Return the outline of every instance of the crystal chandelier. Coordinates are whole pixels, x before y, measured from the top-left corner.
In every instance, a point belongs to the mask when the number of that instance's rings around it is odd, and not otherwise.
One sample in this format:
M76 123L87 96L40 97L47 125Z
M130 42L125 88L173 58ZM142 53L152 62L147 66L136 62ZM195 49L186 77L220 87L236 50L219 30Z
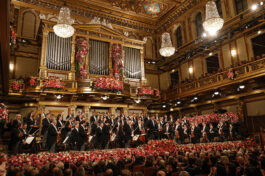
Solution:
M216 5L217 4L213 1L208 1L206 5L206 18L203 24L204 29L211 35L216 35L217 31L221 29L223 27L224 21L222 18L220 18Z
M70 15L70 9L66 7L62 7L60 10L59 17L56 25L53 26L54 31L56 35L60 37L65 38L71 37L74 33L75 31L73 27L71 26L74 22Z
M172 46L171 37L170 39L170 34L167 32L166 32L162 34L162 42L161 47L159 51L161 55L162 56L167 57L172 56L175 52L175 47Z

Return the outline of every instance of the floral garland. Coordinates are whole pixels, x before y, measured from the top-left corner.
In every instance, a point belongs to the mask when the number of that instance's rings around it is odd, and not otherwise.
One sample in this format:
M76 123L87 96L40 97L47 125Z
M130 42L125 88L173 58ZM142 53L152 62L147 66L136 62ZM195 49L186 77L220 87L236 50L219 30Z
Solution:
M228 79L233 80L234 80L235 76L236 76L234 71L233 68L230 68L228 71L227 75Z
M14 48L16 44L16 36L14 28L11 26L10 29L10 44L11 48Z
M66 90L66 88L64 82L62 81L57 77L53 76L49 76L47 79L43 80L43 85L42 83L41 89L45 90L46 89L62 90Z
M122 52L122 48L121 44L113 44L112 49L112 58L114 73L115 78L120 79L118 80L122 80L123 76L123 63Z
M4 103L0 103L0 121L7 120L8 120L8 112L7 108Z
M79 38L78 40L77 38L77 45L76 62L76 73L77 77L82 77L80 78L86 79L87 77L87 71L85 69L85 65L86 57L88 53L88 47L87 40L83 38Z
M124 87L123 82L118 79L117 79L113 77L101 77L97 78L94 78L93 82L92 83L92 88L97 89L95 90L107 91L116 92L123 91L124 89Z
M218 150L230 150L241 147L250 147L254 145L254 140L241 141L214 143L197 144L177 145L174 141L170 140L163 140L159 141L155 140L154 141L150 141L146 144L137 148L125 149L102 150L98 150L82 152L71 152L49 153L27 154L13 155L9 156L7 165L15 167L22 169L26 166L31 165L31 166L40 168L41 167L52 162L69 162L73 163L85 161L89 161L93 162L103 160L118 160L122 159L131 158L134 156L148 156L152 155L154 156L163 155L167 153L173 154L179 152L179 151L186 152L194 151L199 152L203 150L207 151Z
M205 122L209 123L208 122L212 123L210 122L219 122L221 120L226 121L230 121L234 123L235 123L239 121L239 118L237 114L232 112L227 112L229 113L219 114L213 114L203 115L192 117L184 117L184 119L188 120L191 124L191 122L195 122L200 123Z
M38 86L39 81L37 77L30 77L29 82L30 87L35 88L36 88L37 84Z
M20 90L21 88L22 90L24 81L22 80L12 80L11 83L11 88L13 92L19 92Z
M139 87L137 90L137 96L147 96L156 97L160 97L160 93L158 89L154 89L150 87L146 87L147 86L143 87Z

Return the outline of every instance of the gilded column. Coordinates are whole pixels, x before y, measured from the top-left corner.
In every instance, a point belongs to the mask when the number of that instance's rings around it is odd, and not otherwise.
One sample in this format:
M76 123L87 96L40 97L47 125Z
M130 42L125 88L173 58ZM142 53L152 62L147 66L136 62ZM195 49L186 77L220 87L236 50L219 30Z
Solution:
M109 48L109 75L111 76L115 75L113 73L113 69L112 56L112 51L113 43L110 43Z
M70 71L68 79L71 80L75 80L75 51L76 39L76 35L74 34L72 38L72 42L71 57L71 71Z
M141 77L142 84L146 85L145 84L146 82L145 75L145 69L144 65L145 67L144 62L144 52L143 47L140 51L141 55L141 74L142 72Z
M84 112L87 119L90 120L90 114L89 116L90 110L90 106L84 106Z
M86 57L86 61L85 65L88 75L87 73L88 77L86 78L90 78L89 74L90 76L89 65L89 54L90 50L88 50L88 53ZM88 49L89 48L90 48L89 42L89 38L87 38Z
M47 73L46 60L47 47L48 37L49 32L47 28L44 28L43 31L42 49L41 54L40 71L39 75L42 79L43 78L47 77Z

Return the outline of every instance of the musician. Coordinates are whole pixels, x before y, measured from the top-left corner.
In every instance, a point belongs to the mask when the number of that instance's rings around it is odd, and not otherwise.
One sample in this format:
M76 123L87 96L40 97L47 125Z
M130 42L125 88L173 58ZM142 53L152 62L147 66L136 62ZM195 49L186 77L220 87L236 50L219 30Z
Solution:
M170 113L169 120L168 121L172 124L173 124L175 120L174 119L173 115L171 114Z
M29 131L31 127L32 129L35 123L35 121L33 117L34 115L34 111L32 111L28 114L27 118L26 122L27 120L27 127Z
M56 147L57 137L59 133L56 126L57 121L55 119L51 119L51 124L48 129L47 142L47 147L49 151L49 152L54 153L56 151Z
M160 122L160 120L156 120L157 128L156 134L155 138L158 139L159 139L163 138L164 134L163 133L163 118Z
M23 122L22 123L22 118L21 114L16 114L16 119L14 119L18 121L18 123L22 124Z
M178 122L180 121L176 121L175 124L175 128L174 126L175 130L174 129L175 133L174 136L175 134L175 139L178 144L182 143L180 142L183 141L182 125Z
M23 152L25 149L30 147L30 145L26 144L25 141L27 138L27 137L32 136L28 134L27 129L27 124L25 123L26 124L21 124L19 130L20 133L19 136L21 140L19 144L19 153L23 153Z
M79 110L78 113L75 119L75 121L79 121L80 123L81 119L81 112Z
M68 120L70 118L74 117L72 112L71 112L66 116L66 120Z
M91 117L90 118L90 123L92 124L96 121L97 121L96 113L94 112L93 112Z
M57 129L61 129L63 126L63 121L62 123L63 117L62 113L61 115L60 113L57 117Z
M116 134L117 142L120 148L123 148L125 145L125 135L124 130L123 126L124 128L124 123L120 123L118 118L116 129Z
M229 130L228 128L229 135L228 133L227 139L231 140L232 142L234 140L235 136L235 128L234 128L232 123L229 124Z
M134 130L133 127L133 121L127 121L129 122L125 123L123 129L124 133L125 147L128 148L130 147L131 138L133 130Z
M159 116L157 112L155 115L155 120L159 120Z
M80 150L81 145L80 147L79 143L80 145L80 140L79 127L79 123L80 122L76 121L75 125L71 133L70 140L74 150Z
M201 137L201 125L200 127L196 121L194 125L195 125L194 136L195 134L195 140L194 138L195 142L194 140L195 143L199 142L199 140Z
M194 145L196 141L195 134L195 127L194 123L192 123L190 129L191 134L190 132L191 143L192 142Z
M69 117L66 122L64 128L62 130L62 139L63 139L71 134L71 132L73 125L73 117Z
M172 129L169 123L170 122L166 122L166 123L163 128L163 138L172 139Z
M44 117L42 121L42 125L41 134L43 138L43 143L42 145L44 149L46 146L47 141L48 129L50 125L50 115L48 112L45 117L44 115Z
M96 130L95 141L95 145L97 149L102 149L103 147L102 148L103 145L102 144L104 135L103 137L103 129L104 123L102 123L104 122L100 123Z
M183 132L183 137L184 143L189 143L189 138L191 133L190 129L188 129L187 125L184 125Z
M208 135L208 139L212 142L214 138L216 135L216 133L213 127L213 125L211 122L209 126L209 131L207 137Z
M108 144L110 140L110 129L111 131L110 126L110 122L109 124L107 119L106 118L106 123L104 123L102 130L103 135L102 136L102 141L103 139L102 144L102 148L104 149L108 147Z
M220 141L224 141L224 136L225 138L224 133L224 129L223 128L224 126L222 121L220 121L217 126L218 130L218 134L220 138Z
M208 140L207 135L209 132L209 130L206 123L204 121L202 124L201 134L202 136L202 141L205 142L209 141Z
M85 151L85 146L86 148L88 138L87 138L88 136L85 130L85 126L86 122L85 121L81 121L83 122L80 122L79 131L79 142L78 140L79 144L79 147L80 151Z
M155 134L158 130L158 128L157 124L155 120L155 116L153 116L152 115L151 120L150 119L147 127L147 136L148 140L155 139Z
M19 129L20 123L19 125L18 121L13 121L13 125L11 126L13 126L11 132L11 137L10 139L8 149L9 147L10 154L18 154L19 150L19 144L21 140L20 135L19 137L20 132Z

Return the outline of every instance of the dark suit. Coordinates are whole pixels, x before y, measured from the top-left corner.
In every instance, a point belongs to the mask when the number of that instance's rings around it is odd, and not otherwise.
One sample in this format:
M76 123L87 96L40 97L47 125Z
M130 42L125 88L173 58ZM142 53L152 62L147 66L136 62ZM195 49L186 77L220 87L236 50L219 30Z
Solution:
M70 139L71 138L71 140L70 140L72 145L74 148L72 149L78 150L79 149L78 145L80 142L79 143L80 139L79 134L79 129L74 128L72 131Z
M133 129L126 123L123 128L124 132L124 136L125 144L126 146L124 147L129 147L130 145L131 137Z
M91 116L90 118L90 122L91 124L95 122L96 120L96 116Z
M45 133L45 131L46 133L49 127L50 123L50 121L46 118L44 118L42 121L42 129L41 134L44 135Z
M57 134L58 136L57 130L54 126L54 125L51 124L48 129L47 142L47 146L50 152L55 152L55 148L57 140Z
M88 138L86 137L88 137L86 132L84 128L85 127L80 126L79 129L79 139L78 144L79 142L78 146L79 144L79 149L82 151L84 151L85 147L85 145L87 142Z
M18 128L13 128L11 131L11 137L9 143L9 149L12 155L13 154L18 154L19 147L19 143L21 139L20 140L19 134L20 132Z
M96 148L101 149L103 148L103 136L104 138L103 134L103 130L99 127L96 129L95 144Z

